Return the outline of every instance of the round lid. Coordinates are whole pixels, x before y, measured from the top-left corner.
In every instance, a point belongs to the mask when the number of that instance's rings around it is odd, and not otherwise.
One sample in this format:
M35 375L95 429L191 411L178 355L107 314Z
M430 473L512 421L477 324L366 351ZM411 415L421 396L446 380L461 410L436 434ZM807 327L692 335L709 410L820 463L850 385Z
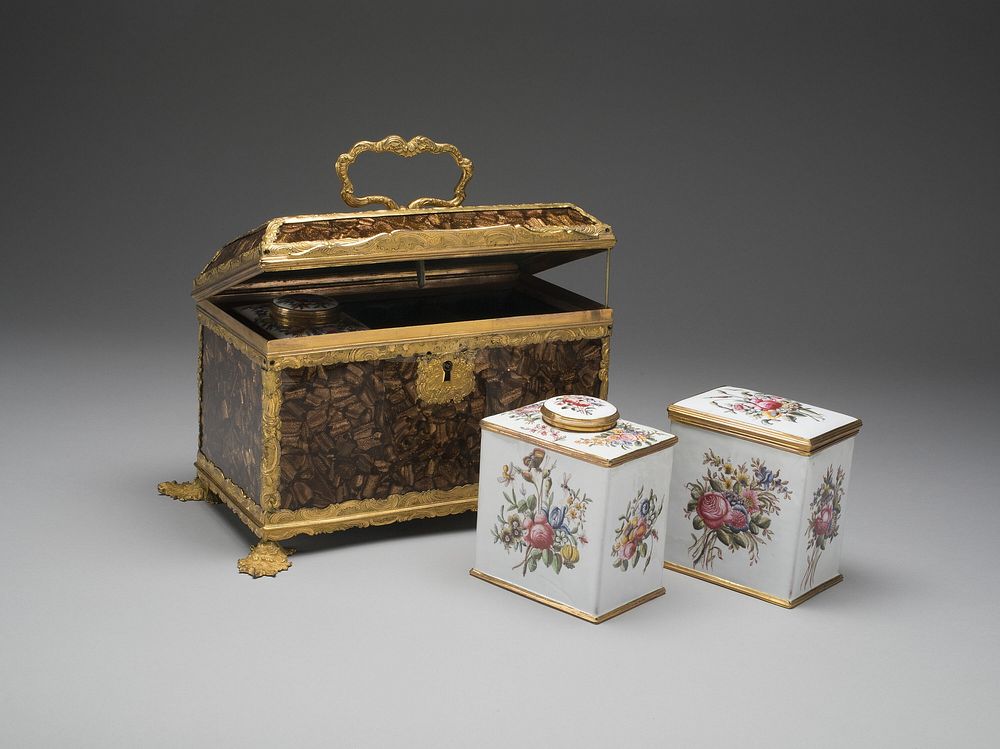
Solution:
M270 305L271 318L280 325L288 327L307 327L311 325L317 325L329 322L336 317L337 300L331 297L314 294L290 294L272 298Z
M582 395L561 395L545 400L540 410L543 420L551 426L568 431L587 432L596 432L608 430L617 424L620 414L613 404L595 397Z
M338 305L337 300L331 297L314 294L291 294L277 297L272 300L272 305L279 310L290 312L302 312L306 313L325 312L335 309Z

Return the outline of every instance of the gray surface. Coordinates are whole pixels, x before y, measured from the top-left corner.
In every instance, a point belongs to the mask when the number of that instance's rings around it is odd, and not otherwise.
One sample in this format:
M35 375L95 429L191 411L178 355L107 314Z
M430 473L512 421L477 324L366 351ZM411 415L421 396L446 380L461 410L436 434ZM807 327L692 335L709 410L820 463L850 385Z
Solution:
M3 26L5 117L3 220L7 327L0 367L0 446L7 531L0 547L0 737L7 746L414 746L622 746L661 736L686 746L992 746L998 692L996 514L998 147L996 13L985 3L679 4L567 10L512 6L435 8L229 5L152 7L102 4L7 12ZM252 540L225 509L157 498L156 481L190 478L196 437L194 326L188 283L215 247L269 216L336 209L335 155L358 139L394 132L452 140L476 160L468 203L571 199L614 225L619 238L612 293L617 315L610 396L628 417L663 427L665 403L724 382L766 388L860 416L842 584L792 612L679 576L667 575L668 596L596 628L471 579L474 515L302 540L291 572L254 582L234 570ZM407 196L448 190L452 166L376 164L358 164L357 187ZM585 289L593 267L559 275ZM112 316L103 294L119 295Z

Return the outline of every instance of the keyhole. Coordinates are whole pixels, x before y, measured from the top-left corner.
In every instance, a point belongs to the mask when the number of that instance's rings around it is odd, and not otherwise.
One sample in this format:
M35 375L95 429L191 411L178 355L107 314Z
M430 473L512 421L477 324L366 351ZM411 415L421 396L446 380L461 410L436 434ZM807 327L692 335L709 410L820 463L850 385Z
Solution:
M451 372L454 364L450 361L446 361L442 364L443 372L443 382L451 382Z

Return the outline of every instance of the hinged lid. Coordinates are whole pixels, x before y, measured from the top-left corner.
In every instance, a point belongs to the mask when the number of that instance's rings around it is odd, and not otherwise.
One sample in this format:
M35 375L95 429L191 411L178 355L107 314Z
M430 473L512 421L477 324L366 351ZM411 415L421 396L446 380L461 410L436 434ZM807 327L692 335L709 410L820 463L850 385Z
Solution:
M617 411L613 405L599 399L586 397L612 408L617 422L611 429L595 432L568 431L551 425L543 419L542 409L554 400L542 401L486 418L480 421L482 429L507 435L582 460L606 467L612 467L671 446L677 442L677 438L672 434L617 418Z
M347 204L355 207L383 202L388 210L278 217L223 246L195 279L193 296L200 300L265 273L413 261L489 258L504 257L531 274L614 247L615 240L611 227L570 203L546 203L468 207L461 206L474 165L453 146L418 136L407 142L399 136L389 136L378 142L362 141L338 158L336 167L343 184L341 195ZM363 151L386 152L409 158L420 153L449 153L463 171L452 199L419 198L403 208L388 196L355 197L347 169Z
M855 435L860 431L862 423L859 419L779 396L732 386L723 386L672 404L668 408L668 415L673 421L716 431L805 455L809 455L823 448Z

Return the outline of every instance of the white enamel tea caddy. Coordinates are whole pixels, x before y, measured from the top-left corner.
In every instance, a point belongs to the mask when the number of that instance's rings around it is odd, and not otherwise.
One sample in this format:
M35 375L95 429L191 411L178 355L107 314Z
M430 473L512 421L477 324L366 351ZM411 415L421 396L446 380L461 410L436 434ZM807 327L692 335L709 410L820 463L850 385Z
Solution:
M726 385L668 406L671 429L678 437L667 514L665 567L789 608L843 580L839 571L842 516L850 473L854 439L862 425L858 419L782 397Z
M665 508L671 469L672 447L678 440L671 434L622 420L613 405L596 397L566 394L483 419L475 567L471 575L597 624L663 594L662 572Z

